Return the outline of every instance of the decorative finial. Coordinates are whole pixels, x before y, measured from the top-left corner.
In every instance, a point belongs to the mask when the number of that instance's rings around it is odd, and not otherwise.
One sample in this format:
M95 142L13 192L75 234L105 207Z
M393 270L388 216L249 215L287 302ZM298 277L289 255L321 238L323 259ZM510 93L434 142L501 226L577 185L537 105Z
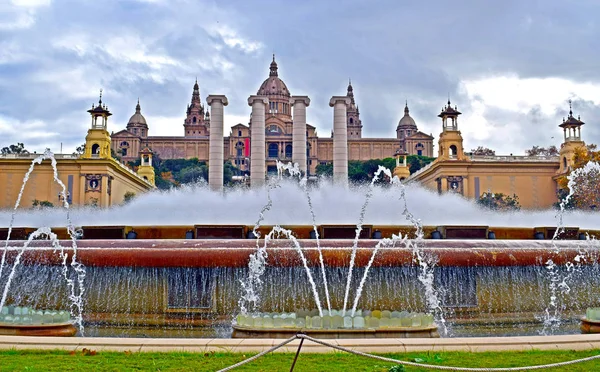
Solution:
M140 113L141 110L139 96L138 98L136 108L136 113Z
M451 104L450 98L450 94L448 91L448 102L447 103L449 107Z
M273 59L270 65L270 76L278 76L277 69L278 69L277 64L275 60L275 55L273 52Z
M405 116L408 116L409 114L409 110L407 100L405 100L405 106L404 110Z
M569 104L569 109L570 107L569 113L569 117L572 117L572 103L571 99L568 100Z
M102 95L103 91L101 87L99 97L99 103L101 106L102 102Z

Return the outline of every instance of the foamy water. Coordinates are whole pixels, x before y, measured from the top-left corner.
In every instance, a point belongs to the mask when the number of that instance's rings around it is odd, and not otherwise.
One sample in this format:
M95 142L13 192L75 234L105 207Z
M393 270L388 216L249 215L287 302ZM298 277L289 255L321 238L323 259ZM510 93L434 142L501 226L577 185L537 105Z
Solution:
M72 223L77 226L100 225L173 225L208 224L254 224L261 210L267 202L267 189L233 189L221 194L211 191L205 186L182 188L165 192L153 192L137 196L130 204L105 209L75 208L70 209ZM557 226L556 209L503 213L481 209L475 202L454 194L441 195L415 184L406 186L407 206L411 213L425 225L457 224L524 227L545 226ZM367 190L367 186L344 188L325 182L309 190L317 224L357 224ZM263 224L314 224L306 200L306 195L296 181L282 181L282 186L271 191L274 206L265 214ZM397 188L375 187L364 220L364 224L394 224L411 225L402 215L403 207L398 203ZM48 226L56 227L65 225L65 211L59 207L46 210L18 210L14 226L25 226L29 227ZM600 224L600 212L567 211L564 216L564 225L585 228L597 228ZM11 211L0 211L0 226L8 227L11 217Z

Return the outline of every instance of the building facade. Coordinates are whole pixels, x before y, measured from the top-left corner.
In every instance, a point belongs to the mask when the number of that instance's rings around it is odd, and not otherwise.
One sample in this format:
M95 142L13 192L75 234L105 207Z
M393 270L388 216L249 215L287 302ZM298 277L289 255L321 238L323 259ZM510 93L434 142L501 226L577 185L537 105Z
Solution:
M28 208L40 203L58 206L63 204L65 199L72 205L106 207L121 204L124 200L127 193L136 195L154 189L154 171L151 165L151 155L145 155L146 163L142 162L137 174L111 157L111 138L106 128L108 119L111 114L103 103L100 96L99 104L88 111L93 119L87 135L84 153L80 155L74 154L60 154L54 155L57 173L55 174L50 157L40 162L34 168L23 191L20 204L20 208ZM25 153L0 155L0 185L3 191L0 195L0 208L13 208L21 190L25 176L34 160L42 155ZM64 184L66 193L54 177L56 177Z
M112 149L126 161L139 159L142 148L147 147L163 159L184 158L197 158L204 161L208 161L209 150L210 114L201 101L198 83L196 80L193 89L191 102L187 107L183 125L183 136L148 136L149 127L143 115L138 101L134 114L127 123L126 128L112 135ZM355 100L353 87L350 81L345 95L350 99L347 106L348 156L349 160L360 160L381 159L391 157L400 149L416 155L433 156L433 137L419 131L415 122L409 114L408 106L405 107L405 114L398 124L395 138L363 138L362 133L363 126L358 105ZM291 161L293 148L292 137L293 118L290 100L292 96L287 86L279 76L278 66L273 56L269 69L269 75L257 90L257 95L267 97L269 102L266 108L265 127L265 147L267 172L276 171L276 161ZM247 124L237 124L232 127L228 136L223 137L225 158L244 172L250 171L250 160L252 123L250 119ZM308 172L313 175L317 165L333 162L333 137L318 137L315 126L306 123L307 143L306 147Z
M586 147L581 138L581 127L584 123L579 119L574 117L571 108L568 118L559 125L564 130L564 139L558 156L478 156L464 152L463 139L458 126L458 117L461 113L448 102L439 115L442 121L442 129L438 143L438 158L427 166L411 175L408 179L422 184L426 187L441 193L451 192L459 194L471 199L479 199L485 193L502 193L506 195L516 195L521 206L526 209L543 209L552 207L557 201L557 178L571 170L575 148Z

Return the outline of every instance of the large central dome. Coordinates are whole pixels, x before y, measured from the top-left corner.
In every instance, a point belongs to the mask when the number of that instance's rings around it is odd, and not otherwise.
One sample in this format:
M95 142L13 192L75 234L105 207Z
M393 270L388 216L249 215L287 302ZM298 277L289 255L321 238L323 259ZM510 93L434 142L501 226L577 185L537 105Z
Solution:
M273 60L270 65L270 70L269 77L263 82L258 91L256 95L287 97L292 97L286 85L278 76L278 69L277 64L275 60L275 56L273 54Z

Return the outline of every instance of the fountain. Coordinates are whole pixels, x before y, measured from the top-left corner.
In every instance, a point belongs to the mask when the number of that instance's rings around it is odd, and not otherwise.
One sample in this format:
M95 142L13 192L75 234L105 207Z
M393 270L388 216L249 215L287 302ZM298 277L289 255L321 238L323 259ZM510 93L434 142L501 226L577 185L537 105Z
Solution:
M551 291L545 278L547 261L552 260L556 274L569 280L571 292L556 291L561 305L556 307L562 325L551 332L574 333L578 316L597 304L599 295L598 244L592 240L534 240L537 230L555 224L553 212L490 213L455 195L437 195L410 184L400 190L408 196L397 203L400 192L395 185L349 188L342 186L313 187L302 182L283 180L261 189L231 190L222 195L203 187L144 195L126 206L105 210L84 208L67 210L73 223L67 228L37 229L32 226L56 226L57 211L0 213L0 220L8 226L11 220L28 241L7 239L0 276L0 286L6 289L6 310L26 307L44 315L68 308L82 322L75 324L88 335L109 336L143 335L148 336L221 337L312 332L319 337L437 337L439 328L443 335L536 334L543 325L539 318L547 309ZM599 236L600 217L594 213L566 212L563 216L578 235ZM430 239L435 235L444 238L479 231L494 231L496 239ZM244 289L251 305L244 314L239 298ZM79 239L71 238L76 229L72 226L81 226ZM249 261L258 265L254 274L248 270ZM251 275L253 282L247 287L240 286ZM260 217L254 225L248 225L260 211ZM446 330L445 321L454 325L451 331ZM586 318L595 321L592 309ZM17 316L7 310L11 322ZM454 225L458 214L461 226Z

